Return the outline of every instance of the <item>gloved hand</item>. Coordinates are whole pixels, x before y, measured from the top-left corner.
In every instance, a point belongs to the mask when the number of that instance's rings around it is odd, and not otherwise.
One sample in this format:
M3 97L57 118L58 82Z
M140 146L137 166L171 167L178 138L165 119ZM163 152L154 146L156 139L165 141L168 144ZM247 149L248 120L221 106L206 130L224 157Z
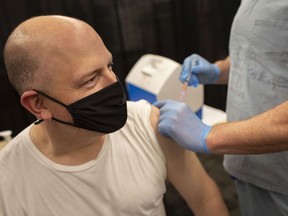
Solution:
M160 108L160 115L158 125L158 130L162 135L171 137L173 139L179 144L186 149L196 152L201 153L210 153L206 145L206 137L210 131L211 127L203 123L194 113L189 106L184 103L180 103L175 101L169 100L165 100L163 101L155 102L154 105Z
M202 57L196 54L192 54L192 55L186 58L183 63L182 67L182 71L179 78L182 82L183 84L186 80L188 81L188 85L191 86L197 87L199 83L202 84L210 84L214 82L219 79L220 74L220 70L216 64L212 64ZM191 71L192 69L192 73L189 80L187 80ZM195 66L192 66L194 63L195 62Z

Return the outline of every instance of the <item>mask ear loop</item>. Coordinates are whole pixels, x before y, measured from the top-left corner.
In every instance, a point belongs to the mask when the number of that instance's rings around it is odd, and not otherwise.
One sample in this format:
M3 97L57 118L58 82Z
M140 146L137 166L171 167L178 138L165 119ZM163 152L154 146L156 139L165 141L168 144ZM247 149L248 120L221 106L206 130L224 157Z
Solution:
M39 119L37 120L32 124L37 125L44 121L43 119Z
M54 98L53 98L50 96L38 90L33 89L35 90L33 91L35 91L39 94L42 95L47 98L53 101L54 102L59 104L65 107L66 109L67 107L67 105L59 101ZM43 119L39 119L35 121L34 124L35 125L37 125L44 121ZM54 119L57 120L59 119ZM60 123L60 120L59 121Z

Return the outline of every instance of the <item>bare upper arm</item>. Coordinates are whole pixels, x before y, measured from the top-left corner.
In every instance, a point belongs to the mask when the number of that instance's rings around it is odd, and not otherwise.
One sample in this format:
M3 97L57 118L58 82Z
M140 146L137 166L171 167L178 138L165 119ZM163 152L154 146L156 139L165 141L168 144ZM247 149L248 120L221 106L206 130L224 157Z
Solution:
M167 180L173 184L173 185L186 201L190 207L194 210L200 206L202 206L198 203L204 200L211 199L208 197L214 196L215 193L219 197L219 192L214 182L207 174L203 168L197 157L193 152L185 150L171 139L167 137L162 136L158 131L158 121L160 112L158 108L152 106L151 110L150 119L151 125L155 132L158 139L160 145L166 158L167 164Z

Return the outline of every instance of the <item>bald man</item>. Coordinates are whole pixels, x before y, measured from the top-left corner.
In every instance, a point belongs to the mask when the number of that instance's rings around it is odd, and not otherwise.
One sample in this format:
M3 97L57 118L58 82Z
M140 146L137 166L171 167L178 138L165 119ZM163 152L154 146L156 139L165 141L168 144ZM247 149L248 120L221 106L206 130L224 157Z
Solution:
M229 215L218 189L213 181L205 172L194 153L185 151L170 139L160 136L157 130L159 110L144 101L134 102L127 102L123 88L112 70L112 56L105 46L100 37L88 24L76 19L60 16L40 16L28 20L20 24L9 36L4 49L4 59L10 81L21 96L21 104L38 119L35 123L26 128L0 152L0 215L23 215L36 216L67 215L71 216L88 215L134 215L165 216L163 201L166 179L172 183L184 198L196 215Z

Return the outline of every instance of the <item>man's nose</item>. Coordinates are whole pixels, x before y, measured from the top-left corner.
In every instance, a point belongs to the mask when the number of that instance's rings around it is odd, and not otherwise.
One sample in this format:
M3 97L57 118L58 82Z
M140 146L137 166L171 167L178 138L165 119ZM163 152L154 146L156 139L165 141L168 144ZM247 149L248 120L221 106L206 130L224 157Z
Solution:
M109 84L115 83L118 79L116 75L113 71L112 69L107 69L107 71L105 75L106 79Z

